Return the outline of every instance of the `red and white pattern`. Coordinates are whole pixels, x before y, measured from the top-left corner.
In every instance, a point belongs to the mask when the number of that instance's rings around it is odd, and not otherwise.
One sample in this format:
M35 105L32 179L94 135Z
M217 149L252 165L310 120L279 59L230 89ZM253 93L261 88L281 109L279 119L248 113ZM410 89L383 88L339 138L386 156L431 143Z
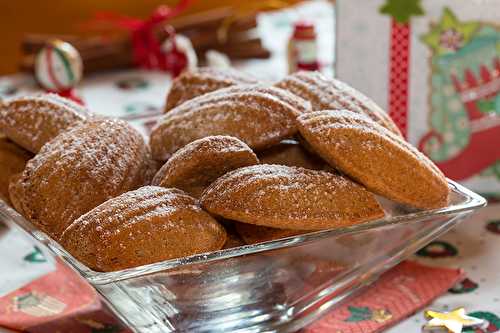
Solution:
M395 122L405 137L407 137L408 128L409 76L410 54L410 44L411 28L409 24L405 23L399 23L393 20L391 30L390 52L389 95L389 114Z

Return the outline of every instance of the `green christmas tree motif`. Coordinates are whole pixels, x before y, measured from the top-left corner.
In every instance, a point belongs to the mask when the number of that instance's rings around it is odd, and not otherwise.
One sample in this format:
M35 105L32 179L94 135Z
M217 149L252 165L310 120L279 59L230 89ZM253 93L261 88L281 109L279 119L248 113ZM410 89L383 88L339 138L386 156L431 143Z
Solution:
M420 16L424 14L424 11L421 6L421 0L387 0L385 4L380 8L380 13L386 14L392 17L396 22L401 23L408 23L412 16Z
M368 307L359 307L349 306L348 309L350 313L350 316L344 321L349 322L357 322L366 320L370 320L372 316L372 312L370 308Z
M500 328L500 317L490 312L480 311L476 311L478 312L474 312L468 313L468 315L477 318L486 320L489 324L484 329L466 328L463 331L463 333L478 333L497 332Z
M470 42L480 27L479 22L460 22L449 8L445 8L439 23L431 25L431 30L426 34L421 37L422 41L432 49L436 55L441 55L455 52Z
M39 247L35 246L34 247L34 251L26 255L23 259L25 261L32 263L42 263L47 262L47 260L44 256L42 252Z
M486 230L487 230L492 233L499 235L500 235L500 220L495 220L493 221L489 221L486 226Z
M452 244L442 241L433 241L423 248L419 250L416 254L421 257L438 258L450 257L458 255L458 251Z
M498 161L490 167L482 172L481 175L487 177L493 176L497 178L498 179L500 179L500 161ZM492 194L485 193L485 195L491 196L495 196L496 195Z
M356 322L368 320L374 321L378 323L382 323L388 320L392 319L392 315L389 310L383 309L377 309L373 310L368 307L363 307L349 306L348 309L350 313L349 317L344 321L349 322Z
M20 309L38 306L41 302L41 301L40 297L31 292L26 294L19 296L16 297L16 301L17 305Z
M451 288L449 290L450 293L455 294L461 294L468 293L472 292L477 289L479 285L475 282L469 279L470 278L465 278L464 280L456 284Z

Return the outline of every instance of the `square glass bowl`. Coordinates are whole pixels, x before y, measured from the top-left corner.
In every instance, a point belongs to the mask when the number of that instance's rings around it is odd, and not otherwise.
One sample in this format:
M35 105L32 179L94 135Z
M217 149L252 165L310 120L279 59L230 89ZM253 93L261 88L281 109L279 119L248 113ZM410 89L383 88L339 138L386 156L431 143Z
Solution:
M0 200L0 219L12 227L20 227L33 236L47 255L60 258L97 289L113 310L134 332L149 333L186 332L296 332L339 304L361 288L376 280L379 275L450 229L486 203L483 198L456 183L449 181L451 192L449 207L424 211L412 211L386 201L381 202L387 214L385 218L342 229L320 231L288 238L155 263L121 271L104 273L91 270L74 258L54 241Z

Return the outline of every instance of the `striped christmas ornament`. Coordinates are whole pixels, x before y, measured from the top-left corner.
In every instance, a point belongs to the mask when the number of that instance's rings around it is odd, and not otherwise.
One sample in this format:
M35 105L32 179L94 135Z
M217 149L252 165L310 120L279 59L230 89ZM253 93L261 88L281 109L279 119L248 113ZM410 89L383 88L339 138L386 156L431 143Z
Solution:
M77 50L69 43L59 40L53 40L46 45L37 55L35 63L35 75L38 82L41 86L47 90L57 92L68 90L76 86L81 79L83 66L81 57Z

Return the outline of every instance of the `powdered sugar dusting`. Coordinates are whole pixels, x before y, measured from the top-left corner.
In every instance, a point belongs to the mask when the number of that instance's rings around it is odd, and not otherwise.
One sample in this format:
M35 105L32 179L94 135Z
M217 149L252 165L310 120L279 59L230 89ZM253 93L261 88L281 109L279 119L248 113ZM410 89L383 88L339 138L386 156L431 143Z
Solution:
M239 138L253 149L261 149L278 142L296 132L295 118L301 113L298 108L305 107L300 99L296 99L297 108L290 103L294 96L290 94L286 95L290 100L283 99L281 91L275 88L255 87L231 87L210 93L191 100L168 112L153 130L150 141L154 158L160 160L165 160L173 153L187 144L197 139L212 135L229 135Z
M367 97L345 83L335 79L327 78L318 72L297 72L287 77L275 85L279 87L288 90L303 98L311 101L314 111L334 109L345 109L352 112L366 115L378 123L400 136L400 133L396 126L388 116L377 104Z
M203 206L211 212L230 219L272 227L309 230L314 230L354 223L381 215L381 210L373 195L351 181L341 176L323 171L310 170L302 168L273 165L257 165L238 169L225 175L212 184L203 194L201 200Z
M53 94L44 94L11 99L4 102L0 109L0 130L6 134L10 139L27 149L35 153L39 151L42 146L63 131L70 127L80 123L89 117L88 111L84 108Z
M202 68L199 68L193 71L185 72L173 81L167 100L166 107L167 111L193 98L216 90L234 85L254 84L258 83L256 79L244 73L231 69L221 69L206 67Z
M76 218L106 200L143 184L146 171L148 150L140 134L130 127L127 123L117 120L92 120L63 133L42 148L40 152L26 166L20 183L23 202L28 217L56 236L70 223Z
M112 270L124 268L196 253L219 249L223 246L225 239L224 229L212 218L197 205L196 200L180 190L147 186L123 194L107 201L81 217L68 227L61 237L62 244L78 258L97 270Z
M355 114L351 112L339 110L332 111L328 110L306 114L298 118L300 132L304 137L324 159L344 173L355 179L372 191L398 202L421 208L429 208L438 207L446 204L449 191L446 180L437 167L425 156L399 136L362 115Z
M235 137L227 136L211 136L196 140L188 144L176 152L163 166L153 179L152 184L167 187L176 187L186 191L195 197L199 196L201 190L210 183L223 174L236 168L259 163L257 157L251 149L243 142Z

